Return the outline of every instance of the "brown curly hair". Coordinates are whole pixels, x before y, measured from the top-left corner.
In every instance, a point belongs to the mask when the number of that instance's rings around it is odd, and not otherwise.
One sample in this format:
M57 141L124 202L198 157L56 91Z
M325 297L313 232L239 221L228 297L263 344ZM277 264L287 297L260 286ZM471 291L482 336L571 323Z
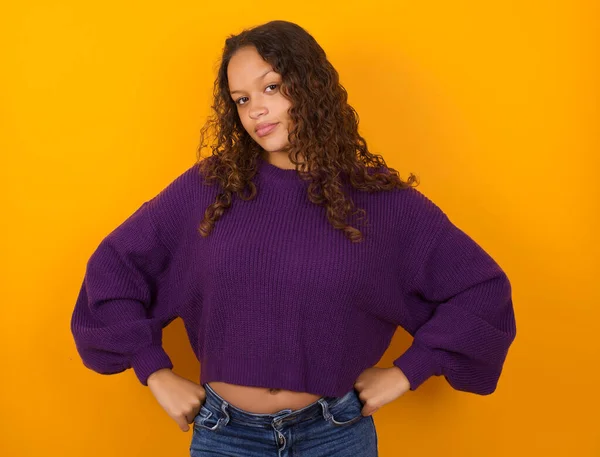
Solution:
M366 141L358 132L359 115L347 102L347 92L340 83L338 73L327 59L324 51L312 36L301 27L291 22L275 20L230 36L226 39L214 89L213 113L201 129L200 143L197 150L200 171L208 185L218 181L222 190L206 211L198 229L201 236L209 236L215 223L231 204L234 191L241 200L252 200L258 192L252 180L257 170L257 161L262 149L245 130L239 117L236 106L229 93L227 70L229 62L236 51L245 46L254 46L260 55L282 78L281 92L292 104L288 113L294 127L288 134L289 145L286 150L291 161L302 179L310 181L308 188L308 197L311 202L326 207L327 218L334 228L342 230L352 242L362 241L361 231L345 222L348 215L365 214L365 209L355 210L354 204L341 187L348 182L356 189L370 192L412 187L419 184L417 177L411 174L406 182L401 180L397 171L387 166L382 156L369 152ZM211 160L203 160L200 154L212 129L214 139Z

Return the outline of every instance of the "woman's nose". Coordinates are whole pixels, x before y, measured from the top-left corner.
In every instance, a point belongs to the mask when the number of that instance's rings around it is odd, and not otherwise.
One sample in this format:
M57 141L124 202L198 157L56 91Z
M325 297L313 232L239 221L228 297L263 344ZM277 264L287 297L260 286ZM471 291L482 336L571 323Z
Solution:
M256 106L258 107L253 107L250 109L251 117L256 118L257 118L262 115L266 114L267 110L265 106Z

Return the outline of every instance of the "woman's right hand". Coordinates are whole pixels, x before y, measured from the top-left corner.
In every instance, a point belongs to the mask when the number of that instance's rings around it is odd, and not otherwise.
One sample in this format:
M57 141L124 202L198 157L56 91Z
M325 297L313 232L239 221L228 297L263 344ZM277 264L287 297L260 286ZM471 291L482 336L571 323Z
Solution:
M170 368L163 368L153 373L148 377L147 384L156 399L170 417L174 419L182 431L187 432L190 428L188 424L193 423L195 417L198 413L206 397L205 389L200 385L193 382L176 374Z

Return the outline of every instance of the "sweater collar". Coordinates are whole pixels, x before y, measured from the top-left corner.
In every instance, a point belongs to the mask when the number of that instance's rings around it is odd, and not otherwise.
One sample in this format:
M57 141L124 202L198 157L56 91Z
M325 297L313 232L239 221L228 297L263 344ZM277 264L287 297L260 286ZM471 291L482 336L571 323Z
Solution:
M268 180L273 179L281 181L300 182L304 182L298 173L296 169L284 169L276 166L267 161L259 155L257 165L258 173L263 176Z

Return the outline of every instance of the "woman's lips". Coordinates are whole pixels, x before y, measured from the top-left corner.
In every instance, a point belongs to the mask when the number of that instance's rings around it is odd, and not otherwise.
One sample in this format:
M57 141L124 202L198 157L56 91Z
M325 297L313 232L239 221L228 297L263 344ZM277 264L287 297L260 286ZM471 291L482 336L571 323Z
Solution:
M267 135L270 133L277 127L278 123L274 123L276 124L271 124L267 126L256 131L257 135L260 137L262 137Z

